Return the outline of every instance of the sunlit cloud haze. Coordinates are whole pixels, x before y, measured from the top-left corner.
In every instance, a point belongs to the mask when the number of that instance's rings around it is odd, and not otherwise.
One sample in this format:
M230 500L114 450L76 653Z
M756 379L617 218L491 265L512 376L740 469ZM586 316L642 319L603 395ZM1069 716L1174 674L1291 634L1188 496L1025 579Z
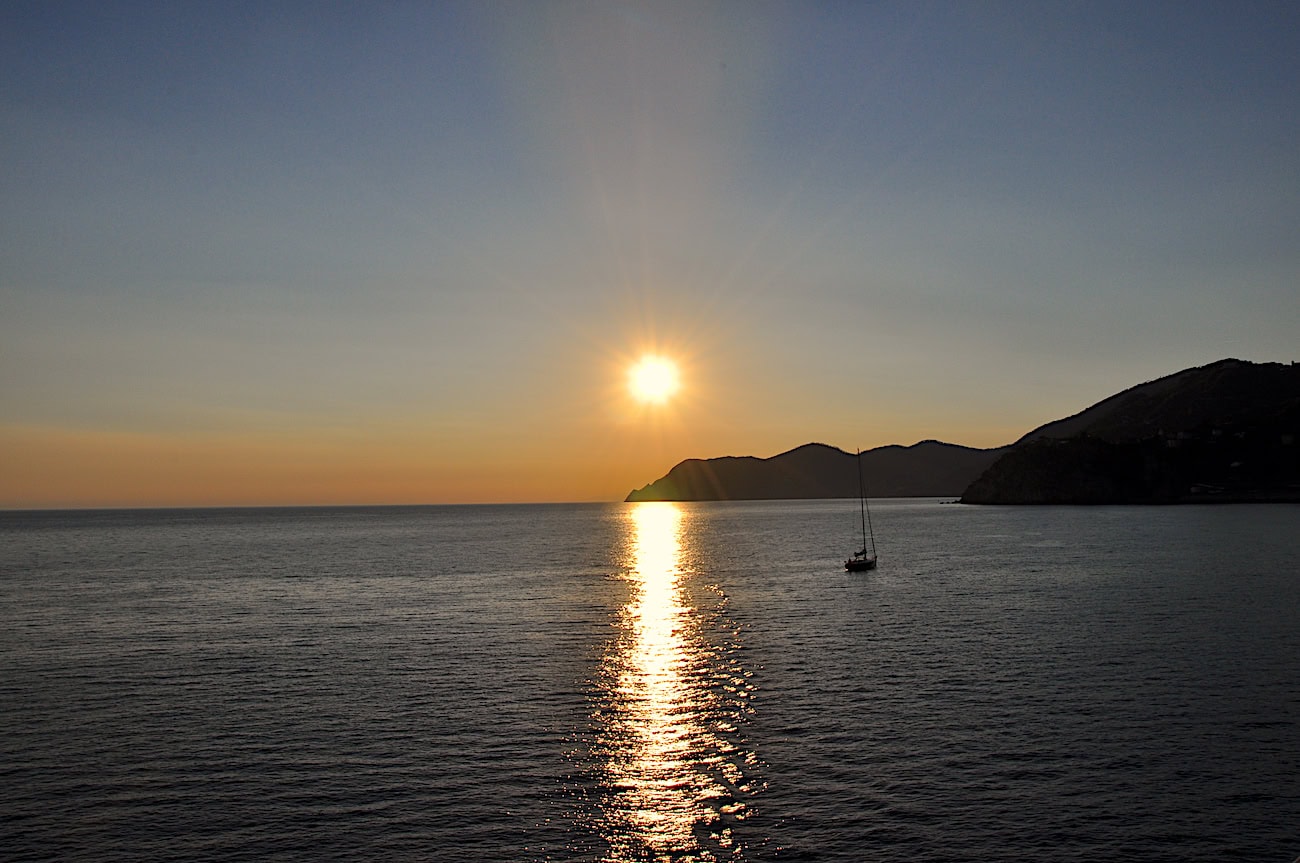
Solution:
M1292 4L1066 4L492 3L417 4L9 4L0 33L0 506L463 502L619 499L684 458L776 453L815 439L848 449L931 439L993 447L1141 381L1230 356L1260 361L1295 360L1300 283L1300 13ZM681 389L660 405L636 400L627 388L629 367L649 352L675 360Z

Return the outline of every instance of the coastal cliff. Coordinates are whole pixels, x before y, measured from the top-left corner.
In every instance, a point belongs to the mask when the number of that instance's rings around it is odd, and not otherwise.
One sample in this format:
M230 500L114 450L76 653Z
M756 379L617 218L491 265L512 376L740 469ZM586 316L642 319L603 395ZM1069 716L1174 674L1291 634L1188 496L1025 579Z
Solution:
M1300 501L1300 364L1260 363L1228 359L1138 385L1108 398L1071 417L1042 426L1025 435L962 493L961 502L987 504L1044 504L1171 503L1202 501Z

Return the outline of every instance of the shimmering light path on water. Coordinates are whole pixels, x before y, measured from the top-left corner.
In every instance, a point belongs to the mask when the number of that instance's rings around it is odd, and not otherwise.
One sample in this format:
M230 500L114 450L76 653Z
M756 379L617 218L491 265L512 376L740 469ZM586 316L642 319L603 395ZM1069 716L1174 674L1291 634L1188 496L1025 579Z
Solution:
M682 533L689 533L691 518L680 505L656 502L629 509L633 538L632 563L626 574L634 593L619 616L619 630L604 658L602 673L609 682L596 715L600 742L599 755L608 762L607 787L613 791L600 826L615 859L691 855L699 846L721 859L735 850L730 824L744 815L744 752L734 740L745 709L745 677L722 657L728 646L715 647L705 627L718 619L706 609L694 607L683 581L694 575L683 568ZM703 599L718 605L718 595L705 593Z
M6 860L546 861L973 860L1293 861L1300 853L1300 629L1300 509L1289 506L1145 508L974 508L919 501L873 502L880 569L846 575L841 562L859 536L855 501L716 504L0 514L0 847Z

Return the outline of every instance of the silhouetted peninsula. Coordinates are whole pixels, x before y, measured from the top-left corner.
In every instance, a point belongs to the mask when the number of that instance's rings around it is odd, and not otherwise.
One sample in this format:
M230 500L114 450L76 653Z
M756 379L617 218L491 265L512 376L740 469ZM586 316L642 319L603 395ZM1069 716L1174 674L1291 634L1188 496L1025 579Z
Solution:
M734 457L683 460L665 476L627 495L626 501L670 500L675 501L836 498L858 497L858 482L854 455L824 444L810 443L770 458ZM1006 448L983 450L926 440L909 447L891 445L863 452L861 461L870 497L956 496L999 457Z
M868 493L872 497L961 496L962 503L1031 504L1171 503L1203 501L1300 501L1300 364L1262 363L1226 359L1131 387L1074 415L1036 428L1008 447L981 450L928 440L909 447L885 446L862 453ZM858 496L853 454L815 442L770 458L730 457L685 460L660 479L628 494L627 501L840 498Z
M961 502L988 504L1172 503L1200 501L1300 501L1300 446L1295 442L1300 425L1300 364L1256 363L1227 359L1135 386L1070 417L1039 427L1023 437L962 493Z

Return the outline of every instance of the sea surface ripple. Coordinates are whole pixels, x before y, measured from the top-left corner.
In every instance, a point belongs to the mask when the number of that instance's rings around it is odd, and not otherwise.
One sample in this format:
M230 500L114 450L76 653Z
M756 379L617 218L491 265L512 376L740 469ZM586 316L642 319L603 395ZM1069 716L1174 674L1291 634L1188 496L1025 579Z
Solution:
M921 500L883 500L872 505L881 566L868 574L841 571L859 530L856 501L0 513L0 856L7 860L903 861L1295 861L1300 851L1300 510L1294 506L978 508Z

